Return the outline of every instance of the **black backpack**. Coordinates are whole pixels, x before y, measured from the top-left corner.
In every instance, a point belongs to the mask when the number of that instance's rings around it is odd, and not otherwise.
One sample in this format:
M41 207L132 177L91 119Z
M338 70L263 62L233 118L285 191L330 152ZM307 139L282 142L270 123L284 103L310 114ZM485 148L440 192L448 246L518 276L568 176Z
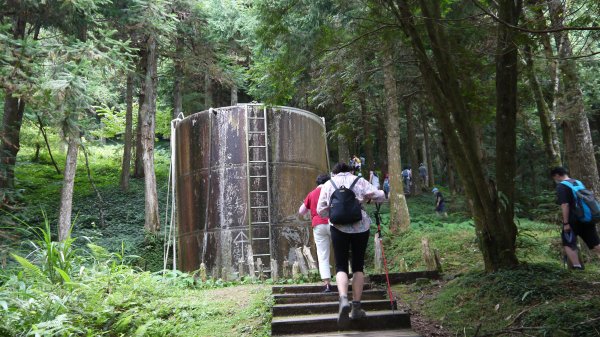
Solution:
M352 190L361 177L357 177L349 188L342 185L339 189L331 178L330 181L335 190L332 194L330 200L330 205L329 218L332 224L352 224L362 220L362 209L360 203L355 194Z

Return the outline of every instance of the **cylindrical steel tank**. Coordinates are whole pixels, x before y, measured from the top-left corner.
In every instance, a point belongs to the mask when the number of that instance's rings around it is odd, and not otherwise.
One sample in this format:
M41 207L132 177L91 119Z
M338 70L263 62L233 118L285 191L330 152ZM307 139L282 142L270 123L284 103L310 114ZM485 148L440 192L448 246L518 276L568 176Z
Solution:
M311 230L309 221L300 219L296 216L298 209L306 195L314 188L317 175L328 172L328 162L326 146L326 132L323 119L310 112L288 107L268 107L258 104L242 104L195 113L185 118L176 125L175 148L175 167L178 238L178 268L187 271L197 270L202 262L213 277L236 277L241 265L246 276L251 269L250 262L261 258L267 272L271 269L270 260L276 261L280 277L284 260L291 265L296 259L295 248L310 244Z

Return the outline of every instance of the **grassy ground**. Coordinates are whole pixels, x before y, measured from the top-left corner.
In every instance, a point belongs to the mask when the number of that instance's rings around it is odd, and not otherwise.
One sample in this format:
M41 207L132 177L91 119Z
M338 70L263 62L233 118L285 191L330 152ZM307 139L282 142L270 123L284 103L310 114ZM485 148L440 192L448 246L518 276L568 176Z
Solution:
M600 336L600 269L598 260L589 260L584 272L569 272L563 266L559 249L560 241L556 225L525 219L518 219L519 235L517 239L518 253L522 265L519 269L489 274L482 273L483 266L472 223L464 212L464 203L457 198L450 200L450 217L441 219L433 213L433 197L429 194L408 199L412 222L411 230L406 233L395 235L388 235L385 242L386 254L391 257L392 269L398 269L398 263L404 259L410 270L425 270L421 251L421 238L428 237L432 249L439 249L444 271L444 280L395 287L401 298L416 312L426 317L431 325L442 325L451 335L470 336L500 335L511 336Z
M77 216L74 229L82 256L90 255L85 243L91 241L114 252L142 257L129 260L133 267L110 264L101 259L85 260L83 272L76 268L69 273L73 280L57 282L40 281L36 272L8 270L0 272L0 335L26 335L41 331L40 335L144 335L259 336L268 335L269 315L268 286L246 285L214 289L228 284L214 282L198 286L188 274L177 275L168 281L143 270L154 271L162 268L162 236L148 236L143 229L143 181L133 179L128 194L118 189L121 146L117 145L89 146L92 176L104 199L105 226L100 226L98 209L100 205L86 175L84 160L80 157L75 187L74 212ZM528 210L529 219L519 219L518 253L522 268L485 275L472 221L468 215L464 200L445 193L448 198L449 218L440 218L433 211L433 195L426 194L408 199L412 228L404 233L391 234L387 229L388 213L387 204L383 208L383 229L386 254L392 271L398 271L402 263L410 270L424 270L420 239L428 238L431 248L439 251L445 278L440 281L395 287L401 298L432 325L443 325L452 335L483 336L501 332L505 335L566 336L600 336L599 262L588 260L586 272L573 273L564 269L561 260L559 234L555 225L542 221L554 218L555 207L549 199L540 207ZM32 162L33 153L23 150L20 155L16 173L18 180L16 215L31 225L43 224L42 209L54 227L61 181L43 153L38 162ZM1 231L0 255L7 256L8 249L25 255L32 251L26 234ZM156 166L161 204L166 197L168 150L160 144L157 150ZM373 247L370 243L367 260L367 270L372 272ZM16 222L6 215L0 215L4 228ZM56 153L61 168L65 154ZM374 212L374 206L368 206L368 212Z
M24 266L25 273L0 272L0 336L165 336L268 336L270 317L270 288L265 285L239 285L222 288L225 284L217 282L194 284L188 275L181 274L176 277L163 277L134 269L129 266L103 262L92 262L80 271L70 274L69 281L48 282L44 277L46 271L39 274Z
M79 155L73 200L74 236L87 238L111 251L120 251L124 245L126 254L139 256L135 263L146 270L154 271L162 269L162 232L156 236L147 235L144 230L144 179L130 179L130 190L126 193L120 190L119 186L122 145L88 145L91 175L105 203L100 203L88 178L83 153ZM18 201L14 215L26 223L35 226L44 222L42 211L46 213L52 228L56 228L62 176L57 174L50 162L49 156L44 151L37 162L32 162L33 152L28 147L20 152L16 169L17 193L15 197ZM162 229L167 227L164 221L164 207L166 201L169 161L168 144L158 143L155 160ZM0 213L0 221L9 226L18 226L18 222L6 214ZM54 153L59 168L64 169L64 154ZM0 245L0 255L8 253L9 247ZM103 212L105 222L103 227L100 219L100 208ZM12 245L9 249L30 249L26 247Z

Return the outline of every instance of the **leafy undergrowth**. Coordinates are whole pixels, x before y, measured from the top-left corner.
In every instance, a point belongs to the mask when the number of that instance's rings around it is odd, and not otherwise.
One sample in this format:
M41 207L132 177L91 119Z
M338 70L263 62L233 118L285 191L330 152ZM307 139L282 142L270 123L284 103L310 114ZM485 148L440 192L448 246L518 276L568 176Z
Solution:
M405 301L415 310L437 322L454 335L481 336L503 335L508 336L526 335L533 336L598 336L600 332L600 300L597 296L600 292L600 284L597 272L583 272L573 273L549 264L530 264L516 269L487 274L472 271L447 282L434 282L424 285L396 286L395 290L400 294L400 298Z
M119 254L109 254L100 246L88 245L92 255L88 257L73 252L72 246L48 241L47 248L38 240L39 249L30 254L27 259L14 255L20 266L0 272L0 336L99 336L267 336L269 332L270 312L270 289L265 284L236 284L218 281L194 281L193 277L184 273L153 273L140 271L123 263L124 257ZM66 252L68 264L62 262L61 258Z
M105 203L100 203L87 176L85 161L81 153L79 157L73 199L74 236L87 238L111 251L120 251L123 247L126 254L140 256L135 262L138 267L151 271L163 269L163 232L156 235L148 235L144 229L144 179L130 179L130 187L128 192L121 191L119 186L122 145L88 145L91 175ZM62 176L56 173L47 155L41 154L37 162L31 161L32 154L26 149L20 152L16 169L17 186L16 205L12 216L0 213L0 222L6 225L0 228L0 233L11 237L12 246L0 244L0 256L6 257L9 251L28 249L18 244L28 238L19 231L10 231L6 228L17 228L21 226L15 217L29 224L43 223L42 211L45 211L53 229L56 228ZM168 145L158 142L155 154L155 162L160 212L163 216L166 202L169 160ZM64 154L54 153L59 168L64 169ZM168 227L161 215L161 226L163 231ZM104 225L101 221L100 208L104 217Z
M399 271L401 264L405 263L408 271L426 270L421 241L424 238L428 239L431 249L438 251L444 272L448 274L458 274L483 269L483 263L477 240L473 221L466 212L466 204L460 196L449 196L448 201L448 217L441 217L435 214L433 207L434 197L429 193L408 198L409 211L411 218L411 227L409 231L397 233L390 233L388 226L389 218L389 205L384 203L381 210L383 223L382 230L384 239L383 243L389 266L391 271ZM527 219L516 219L519 232L517 239L517 254L521 262L533 264L538 263L554 264L557 268L561 268L562 256L558 226L549 223ZM600 272L599 263L592 258L590 254L584 254L584 260L587 268L593 271ZM367 267L373 266L373 245L370 244L367 251ZM366 210L372 215L375 210L375 206L369 205ZM376 232L376 225L372 224L372 233Z
M443 280L424 284L395 286L400 299L408 304L412 310L426 317L431 323L443 326L451 335L468 336L490 336L494 335L513 336L600 336L600 261L585 254L586 270L582 272L570 272L563 267L560 249L560 239L556 224L528 219L518 219L517 255L522 263L521 268L488 274L482 272L483 264L475 235L474 224L465 213L456 212L465 206L456 196L450 201L449 218L441 218L434 214L432 207L433 198L430 194L408 198L411 217L411 230L404 233L392 234L384 228L386 254L392 270L398 270L400 261L404 261L410 270L426 270L422 256L421 239L428 238L431 248L439 251L444 273ZM544 214L543 220L552 218L548 209ZM384 214L384 224L388 215Z

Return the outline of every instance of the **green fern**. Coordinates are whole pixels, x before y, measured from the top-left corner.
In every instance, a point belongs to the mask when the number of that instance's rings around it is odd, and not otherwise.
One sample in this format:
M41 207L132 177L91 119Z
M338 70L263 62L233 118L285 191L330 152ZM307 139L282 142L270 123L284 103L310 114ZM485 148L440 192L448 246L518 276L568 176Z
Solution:
M32 276L32 277L41 279L48 282L48 278L46 276L39 267L35 265L25 258L22 257L16 254L11 254L12 257L23 267L25 272Z

